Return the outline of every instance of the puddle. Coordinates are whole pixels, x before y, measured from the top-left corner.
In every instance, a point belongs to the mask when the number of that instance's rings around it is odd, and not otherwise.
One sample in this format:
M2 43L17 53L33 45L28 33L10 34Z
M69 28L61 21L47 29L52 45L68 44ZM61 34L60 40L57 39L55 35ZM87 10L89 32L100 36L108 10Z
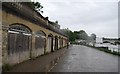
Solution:
M73 54L71 55L75 55L77 54Z

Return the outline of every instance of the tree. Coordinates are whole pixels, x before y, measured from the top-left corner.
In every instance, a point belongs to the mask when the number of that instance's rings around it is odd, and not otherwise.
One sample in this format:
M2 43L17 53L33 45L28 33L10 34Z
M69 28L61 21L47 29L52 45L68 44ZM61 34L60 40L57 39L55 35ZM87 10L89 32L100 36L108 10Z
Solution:
M83 30L79 30L81 31L74 31L74 32L76 35L76 39L85 40L89 39L88 38L88 34Z
M43 13L42 8L44 7L40 4L42 3L36 2L32 2L32 5L34 9L41 12L42 13Z
M69 36L69 38L70 42L75 41L76 37L77 36L73 33L75 32L73 32L67 28L68 29L62 29L62 30L65 34Z
M75 39L79 39L79 31L74 31L75 37Z
M89 38L88 42L93 44L93 46L95 46L96 40L96 35L93 33L92 33Z
M69 34L69 40L71 41L75 41L76 37L77 36L73 33L75 32L70 31Z
M96 40L96 36L93 32L90 37L91 37L92 40Z
M120 38L117 39L120 41Z

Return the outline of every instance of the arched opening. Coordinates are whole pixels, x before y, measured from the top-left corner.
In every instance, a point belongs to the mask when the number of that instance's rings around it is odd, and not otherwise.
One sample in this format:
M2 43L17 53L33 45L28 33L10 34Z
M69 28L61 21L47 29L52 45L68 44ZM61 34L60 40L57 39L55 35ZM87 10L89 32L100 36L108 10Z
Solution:
M48 45L47 43L48 47L48 51L54 52L52 51L54 51L53 48L53 36L54 35L50 34L48 36Z
M63 36L61 39L61 49L63 46Z
M54 49L57 50L58 50L58 36L55 36L55 44Z
M61 46L61 37L59 35L58 42L58 49L62 48L61 47L60 44Z
M35 49L36 55L36 56L41 55L45 53L46 41L45 37L46 39L46 34L42 31L37 31L35 34L35 47L36 51Z
M63 46L63 38L61 37L59 37L59 43L61 49Z
M27 27L21 24L14 24L9 26L8 35L8 56L10 56L9 59L11 63L19 63L25 60L30 58L31 53L30 49L31 51L31 39L32 31Z

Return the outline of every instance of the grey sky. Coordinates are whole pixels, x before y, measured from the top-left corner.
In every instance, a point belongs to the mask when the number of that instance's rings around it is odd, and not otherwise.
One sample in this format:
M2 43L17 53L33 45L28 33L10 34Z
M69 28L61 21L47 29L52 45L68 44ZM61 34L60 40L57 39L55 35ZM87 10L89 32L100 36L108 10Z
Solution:
M36 0L40 2L41 2L44 7L43 10L44 11L43 16L48 16L49 18L49 20L54 21L58 20L58 21L61 26L61 28L68 28L73 31L85 30L90 36L91 33L95 33L98 37L118 37L118 0Z

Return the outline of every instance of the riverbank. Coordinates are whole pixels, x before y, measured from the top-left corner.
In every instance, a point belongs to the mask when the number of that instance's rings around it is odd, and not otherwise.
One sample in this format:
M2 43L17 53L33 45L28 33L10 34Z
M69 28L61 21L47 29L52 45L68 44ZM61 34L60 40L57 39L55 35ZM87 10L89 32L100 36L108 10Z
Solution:
M82 45L86 46L97 49L101 51L103 51L107 53L109 53L115 55L120 56L120 52L109 50L108 47L98 47L92 46L85 44L75 43L73 43L71 44Z
M88 45L84 45L86 46L97 49L101 51L103 51L107 53L110 53L111 54L120 56L120 52L112 51L107 48L109 47L97 47Z

